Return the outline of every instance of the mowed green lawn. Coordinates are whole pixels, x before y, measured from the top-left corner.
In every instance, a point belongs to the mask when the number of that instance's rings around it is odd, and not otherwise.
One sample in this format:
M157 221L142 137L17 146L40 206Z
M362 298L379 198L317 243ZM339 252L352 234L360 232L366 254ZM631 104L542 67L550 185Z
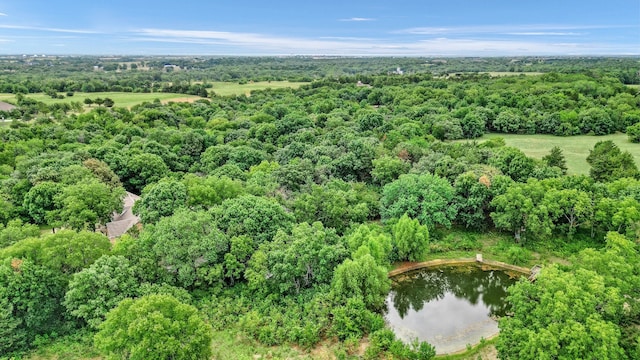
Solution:
M548 154L552 147L557 146L562 149L566 159L569 174L588 174L590 167L586 161L589 152L598 141L612 140L621 150L630 152L634 158L639 168L640 166L640 144L636 144L629 142L626 134L615 134L603 136L583 136L560 137L549 135L526 135L504 134L488 134L478 139L479 142L492 138L498 137L502 137L508 146L519 148L528 156L539 159Z
M230 82L211 82L212 87L208 89L209 92L213 92L219 96L240 95L244 94L248 96L252 90L261 90L269 88L273 89L288 88L292 88L296 89L302 85L309 84L306 82L272 81L272 82L263 81L259 82L250 82L246 84L242 84Z
M99 98L108 98L112 99L117 107L125 107L129 108L135 105L145 102L151 102L158 98L161 102L177 101L194 101L201 98L197 96L171 93L142 93L120 92L102 92L88 93L76 92L73 96L62 99L53 99L49 96L43 93L31 94L25 95L29 98L48 104L67 102L79 102L83 103L86 98L94 99ZM8 101L16 104L16 99L14 94L0 93L0 101Z

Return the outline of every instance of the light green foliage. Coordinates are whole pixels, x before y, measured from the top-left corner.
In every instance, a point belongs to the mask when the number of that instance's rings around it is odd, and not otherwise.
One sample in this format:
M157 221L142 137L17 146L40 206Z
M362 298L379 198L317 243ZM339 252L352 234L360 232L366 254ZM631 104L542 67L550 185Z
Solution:
M592 218L594 213L594 208L592 199L589 193L575 189L566 189L560 190L552 189L545 193L542 203L547 209L554 223L559 224L555 227L570 237L575 233L578 227L588 224Z
M412 219L405 213L393 227L393 238L398 260L405 261L422 261L427 252L429 245L429 232L427 227L423 225L416 219Z
M381 186L383 186L397 179L399 176L408 172L410 168L410 163L397 157L384 156L373 160L373 169L371 174L375 183Z
M64 302L66 309L73 315L86 321L89 326L96 328L104 320L104 316L122 300L135 295L138 287L134 269L127 259L121 256L112 256L104 255L90 266L73 275L69 283Z
M513 316L502 318L499 323L501 331L497 346L501 359L537 359L546 358L587 359L624 359L623 351L620 345L620 330L610 319L620 312L624 301L618 289L606 286L603 277L590 270L578 269L571 273L562 271L553 266L544 269L535 283L523 280L512 287L508 299L512 304Z
M103 224L109 221L113 212L119 212L122 208L122 199L124 195L124 189L120 188L113 189L98 180L93 179L83 182L63 188L61 192L55 196L55 203L58 210L50 214L55 219L53 224L57 223L68 226L76 230L80 230L84 229L91 230L95 229L96 224Z
M631 238L638 237L640 229L640 202L631 196L620 199L603 198L596 204L594 219L599 229L606 231L616 231L620 233L625 234Z
M203 321L194 307L181 303L170 295L148 295L135 300L127 299L123 300L118 306L107 314L106 321L100 326L100 330L95 336L95 346L101 350L111 359L151 360L172 359L209 359L211 355L212 328Z
M525 266L527 265L531 259L531 252L528 250L520 246L510 246L507 250L505 254L510 264Z
M19 219L15 219L8 222L6 226L0 223L0 249L4 248L17 242L24 239L31 237L36 237L40 235L40 231L38 226L32 224L24 223Z
M352 258L357 258L368 253L374 258L377 264L386 265L390 264L392 249L392 240L390 236L374 225L368 225L362 224L346 236L346 242L352 254Z
M149 295L169 295L175 298L181 302L187 304L193 304L193 299L189 292L183 288L179 287L172 286L165 283L143 283L137 288L136 295L141 297Z
M223 268L224 254L229 250L229 240L214 224L209 213L202 211L195 212L185 209L181 209L171 216L160 219L155 226L146 228L140 236L140 241L149 243L160 267L173 284L187 288L205 287L222 282L223 278Z
M640 143L640 122L639 122L634 125L627 127L626 132L630 142L635 143Z
M381 355L390 356L395 359L418 360L428 360L435 357L435 348L427 342L420 342L417 339L410 344L406 344L396 337L392 330L384 328L371 333L369 346L365 352L365 358L370 359L379 359Z
M491 204L496 210L491 213L491 217L496 227L498 228L512 231L517 242L523 241L529 238L544 237L550 235L553 228L553 224L549 216L549 211L545 205L541 203L546 191L542 183L533 179L525 184L514 184L503 194L495 197Z
M640 294L640 255L638 251L638 245L616 232L609 232L606 236L606 246L603 250L586 249L579 253L575 260L577 266L586 268L595 271L604 278L605 285L619 289L623 296L629 296L632 300L627 299L627 304L634 308L634 313L640 310L640 304L637 299Z
M331 309L332 320L331 327L329 330L330 334L337 336L342 341L349 339L358 339L367 333L378 330L383 327L384 321L380 315L373 312L367 308L362 298L357 297L347 298L346 304L340 306L336 306Z
M87 231L76 232L69 230L64 230L54 234L46 235L40 238L29 238L19 241L11 246L0 250L0 259L13 258L33 261L35 264L40 265L59 273L70 275L87 267L103 255L109 252L111 245L107 237L101 234Z
M374 217L378 204L378 195L361 183L348 183L341 180L333 180L324 185L312 185L310 192L301 193L294 201L292 207L297 220L309 222L320 221L327 227L333 228L341 235L350 225L364 222Z
M331 288L337 299L342 302L349 298L358 298L362 300L368 309L374 310L381 309L390 288L390 281L387 276L387 270L382 266L377 264L374 258L368 253L354 259L347 259L335 269Z
M211 213L216 225L222 230L226 232L228 237L243 235L249 236L258 244L271 240L278 229L287 230L290 228L293 222L293 216L286 212L284 208L273 200L249 195L246 195L223 201L222 204L211 209Z
M244 190L241 182L237 180L233 180L225 176L221 177L210 176L206 177L202 177L191 174L184 176L183 182L186 186L187 194L187 204L192 207L199 207L208 208L221 203L225 200L239 196L244 194Z
M176 209L186 206L187 202L187 188L183 183L176 180L166 178L158 182L146 186L143 190L141 198L135 205L133 211L140 216L141 221L146 224L156 222L162 217L169 216L173 214Z
M384 220L401 217L405 213L412 218L418 219L423 224L429 227L439 225L450 227L452 221L455 217L457 210L453 202L454 194L453 188L447 180L431 174L418 175L414 174L405 174L395 181L385 186L381 198L381 215Z
M292 227L291 236L279 230L272 242L264 244L261 248L267 255L267 264L264 275L268 279L266 283L274 288L277 293L299 293L302 289L330 283L334 268L344 260L348 253L341 240L332 229L325 229L320 222L316 222L311 225L304 223ZM261 269L257 267L251 270L258 273Z

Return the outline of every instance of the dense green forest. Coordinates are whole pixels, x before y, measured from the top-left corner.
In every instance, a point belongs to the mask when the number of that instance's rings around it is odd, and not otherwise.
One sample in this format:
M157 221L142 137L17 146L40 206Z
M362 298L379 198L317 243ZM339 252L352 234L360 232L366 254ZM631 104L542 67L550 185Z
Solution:
M59 340L84 343L94 354L121 358L148 358L149 350L160 358L221 358L214 335L227 331L265 346L297 347L307 352L329 341L337 358L369 358L430 359L435 352L428 343L404 344L385 325L383 314L390 283L387 273L398 263L483 250L511 263L530 265L534 252L563 260L549 261L535 283L522 280L509 291L514 313L500 320L501 332L496 344L500 359L576 358L639 359L640 351L640 173L632 155L609 141L598 142L588 155L589 176L567 175L562 148L554 148L542 159L533 159L496 137L486 141L451 141L481 138L485 133L546 134L561 136L627 133L630 142L640 142L640 93L626 84L638 83L638 58L481 59L359 58L118 58L16 58L1 60L0 92L21 93L17 108L0 115L0 164L0 355L17 358ZM30 92L163 91L202 95L193 103L146 102L129 109L113 104L92 107L58 108L29 100ZM314 81L297 89L258 90L247 96L217 96L208 92L207 81L284 80ZM133 209L143 224L112 242L102 233L113 212L120 212L126 191L142 196ZM489 72L543 72L513 76L492 76ZM500 240L488 245L479 240L487 232ZM391 74L399 66L405 74Z

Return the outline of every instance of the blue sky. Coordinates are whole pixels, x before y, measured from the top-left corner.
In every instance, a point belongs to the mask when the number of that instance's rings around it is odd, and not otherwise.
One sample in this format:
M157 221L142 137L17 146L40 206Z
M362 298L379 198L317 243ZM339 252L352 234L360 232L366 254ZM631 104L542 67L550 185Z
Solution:
M103 1L37 0L0 0L0 54L125 54L158 55L182 54L191 55L385 55L408 56L491 56L514 55L640 55L640 0L538 0L534 1L504 0L425 0L363 1L305 0L175 1L107 0Z

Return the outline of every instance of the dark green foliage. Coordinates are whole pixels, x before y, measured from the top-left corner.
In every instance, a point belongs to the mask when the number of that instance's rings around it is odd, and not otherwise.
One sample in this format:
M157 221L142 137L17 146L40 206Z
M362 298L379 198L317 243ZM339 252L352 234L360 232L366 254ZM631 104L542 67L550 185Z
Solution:
M55 182L46 181L37 184L30 189L24 198L23 207L36 224L43 224L47 223L48 215L57 208L55 200L58 195L63 189L63 185Z
M122 168L120 177L126 189L134 193L139 194L144 187L149 184L157 181L165 177L169 174L169 169L161 157L157 155L146 153L131 156L126 162L122 164L123 168Z
M626 177L639 177L640 173L630 153L626 152L621 152L619 148L611 140L597 142L587 158L587 162L591 165L590 174L597 182L607 182Z
M248 195L222 201L222 204L211 209L211 213L216 225L230 237L245 235L249 236L258 244L271 240L279 228L287 232L293 224L293 216L286 212L284 208L274 201L269 199Z
M155 223L162 217L169 216L173 214L178 208L186 206L187 202L187 187L182 183L176 180L170 179L164 179L158 182L148 185L143 190L141 198L135 205L133 209L134 213L138 214L143 223Z
M489 163L499 169L505 175L509 176L515 181L523 182L531 176L534 170L535 164L534 160L526 156L521 150L510 147L502 147L495 152L493 157L491 157Z
M22 350L26 346L30 346L36 337L40 335L62 333L66 330L64 308L61 303L64 296L67 281L65 276L53 269L40 265L29 259L7 258L0 263L0 304L4 305L0 314L0 321L3 326L1 331L8 332L8 336L0 338L0 348L4 352Z
M554 146L550 151L549 155L545 155L542 159L548 166L553 166L557 167L561 169L563 174L566 174L567 169L566 162L565 158L560 147Z
M259 286L256 281L263 282L267 287L275 289L271 292L284 294L293 293L299 293L301 289L329 284L333 276L334 268L344 260L348 253L341 240L332 229L325 229L320 222L316 222L311 225L304 223L294 226L289 235L281 231L277 233L272 241L261 246L260 250L266 254L266 267L255 267L255 260L247 270L251 275L246 275L253 280L253 287Z

